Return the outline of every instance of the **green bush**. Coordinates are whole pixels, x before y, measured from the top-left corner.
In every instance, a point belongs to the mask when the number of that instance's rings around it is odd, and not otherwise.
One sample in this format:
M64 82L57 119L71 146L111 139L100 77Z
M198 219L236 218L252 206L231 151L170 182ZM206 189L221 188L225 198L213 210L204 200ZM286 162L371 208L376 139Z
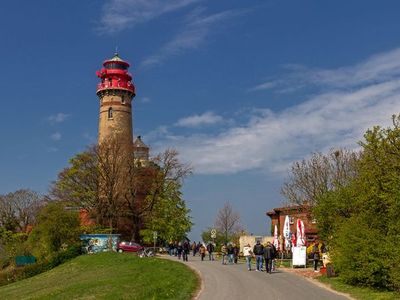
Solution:
M390 268L391 270L391 261L389 257L389 252L386 246L386 238L378 229L370 227L368 223L361 217L355 216L343 223L341 228L338 232L338 236L335 241L332 253L335 264L335 269L346 283L357 285L371 286L376 288L389 287L391 283Z

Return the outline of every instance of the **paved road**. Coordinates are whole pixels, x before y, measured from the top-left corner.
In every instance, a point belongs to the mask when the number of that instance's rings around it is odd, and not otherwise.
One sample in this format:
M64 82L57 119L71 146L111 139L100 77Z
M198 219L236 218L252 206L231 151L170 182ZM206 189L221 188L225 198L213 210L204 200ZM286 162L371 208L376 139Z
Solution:
M204 284L203 289L197 299L202 300L220 300L227 299L231 300L260 299L265 299L284 300L289 299L302 300L321 299L325 300L336 299L347 299L349 298L337 294L317 285L302 277L288 272L280 271L269 274L265 272L247 271L245 264L240 262L238 265L222 265L220 261L208 261L208 259L201 261L199 257L189 256L189 260L186 264L200 272ZM177 260L175 257L169 259Z

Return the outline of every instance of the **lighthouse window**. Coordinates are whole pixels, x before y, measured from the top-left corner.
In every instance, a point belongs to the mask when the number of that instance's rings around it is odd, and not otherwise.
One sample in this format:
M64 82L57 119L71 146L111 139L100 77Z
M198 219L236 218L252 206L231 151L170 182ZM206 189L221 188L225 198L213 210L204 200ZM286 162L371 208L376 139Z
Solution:
M125 97L122 97L121 100L122 104L125 104Z
M108 110L108 119L112 119L113 117L113 109L110 107Z
M107 69L115 69L126 70L127 68L127 66L122 64L114 63L108 63L110 64L106 64L105 67Z

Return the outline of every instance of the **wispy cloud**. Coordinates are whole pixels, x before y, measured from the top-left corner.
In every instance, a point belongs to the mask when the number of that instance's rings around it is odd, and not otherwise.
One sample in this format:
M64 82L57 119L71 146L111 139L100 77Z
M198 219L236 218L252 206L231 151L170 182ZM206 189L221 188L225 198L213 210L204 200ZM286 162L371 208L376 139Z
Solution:
M183 8L197 2L202 0L121 0L109 0L102 6L102 15L100 19L100 23L97 29L99 33L105 33L110 34L129 28L131 28L139 24L147 22L160 16Z
M167 147L176 147L181 153L184 160L192 163L197 173L207 174L218 173L224 174L256 169L265 171L280 172L286 171L288 166L294 161L307 157L312 151L325 151L337 147L358 148L357 142L361 139L366 129L374 125L389 126L391 119L391 115L400 113L400 48L396 50L374 56L357 65L331 70L319 70L315 73L310 72L310 76L314 76L318 79L312 83L322 88L319 93L315 93L302 103L277 112L262 108L255 109L241 125L234 125L222 132L214 133L200 133L180 135L173 135L171 127L163 139L153 143L155 150ZM234 124L241 124L236 119Z
M60 123L65 121L70 115L62 113L57 113L57 114L49 116L47 119L50 123Z
M200 127L206 125L213 125L218 123L223 122L223 117L219 116L212 112L206 112L200 115L195 115L183 118L177 121L176 126L183 127Z
M243 14L246 11L232 10L228 10L209 15L203 15L203 9L195 9L190 15L190 17L186 16L186 22L183 27L183 29L176 34L172 39L165 44L154 54L146 58L141 64L142 67L148 67L160 64L168 58L175 56L191 49L195 49L201 46L210 35L211 33L216 32L217 25L224 21Z
M46 150L46 152L51 153L58 152L59 149L55 147L47 147Z
M56 132L54 133L49 137L53 140L56 141L57 141L61 140L62 136L61 133L57 132Z
M147 103L151 102L151 98L147 97L142 97L138 99L140 100L139 101L142 103Z
M330 89L335 88L339 89L360 87L369 84L375 84L387 81L395 77L400 76L400 48L388 52L375 55L360 63L350 67L343 67L336 69L324 69L308 68L307 66L295 64L290 64L283 66L285 71L281 77L276 79L270 79L260 83L249 89L249 91L255 91L275 89L278 92L294 92L301 88L312 86L320 88L326 88Z

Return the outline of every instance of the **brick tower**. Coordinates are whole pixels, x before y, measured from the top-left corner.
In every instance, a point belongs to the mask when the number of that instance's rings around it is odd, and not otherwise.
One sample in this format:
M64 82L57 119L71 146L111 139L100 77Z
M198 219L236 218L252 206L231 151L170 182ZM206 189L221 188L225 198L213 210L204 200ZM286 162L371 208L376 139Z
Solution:
M119 141L129 146L133 145L132 112L132 101L135 94L135 87L132 82L132 76L128 73L129 63L123 60L115 53L114 57L108 60L104 61L102 70L95 72L101 81L97 86L97 95L100 101L99 127L98 136L98 143L100 144L108 138L115 138Z

